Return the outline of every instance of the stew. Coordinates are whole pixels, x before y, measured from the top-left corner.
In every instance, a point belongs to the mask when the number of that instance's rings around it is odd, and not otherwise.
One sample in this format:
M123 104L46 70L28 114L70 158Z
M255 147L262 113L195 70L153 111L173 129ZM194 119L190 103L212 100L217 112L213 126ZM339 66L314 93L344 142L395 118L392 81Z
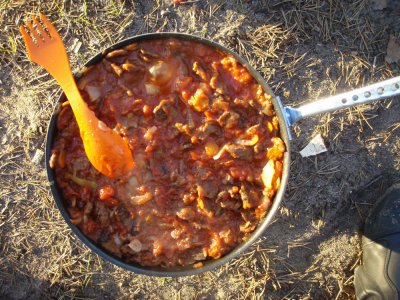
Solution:
M72 223L99 246L125 261L147 266L169 267L192 264L199 268L204 260L217 259L248 238L268 210L280 183L285 146L279 135L279 125L269 96L244 67L232 56L198 42L169 39L161 39L132 44L106 54L102 61L86 70L78 85L84 99L102 122L98 126L107 125L121 134L128 142L134 157L135 168L129 176L113 180L102 175L93 168L86 157L75 119L67 100L63 102L57 120L57 131L49 164L55 171L58 186L62 190Z

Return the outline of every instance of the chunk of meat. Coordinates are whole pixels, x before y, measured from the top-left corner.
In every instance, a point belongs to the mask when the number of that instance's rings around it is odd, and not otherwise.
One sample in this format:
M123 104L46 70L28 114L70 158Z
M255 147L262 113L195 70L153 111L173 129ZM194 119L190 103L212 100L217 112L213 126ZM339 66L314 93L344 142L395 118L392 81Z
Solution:
M247 83L252 80L252 77L248 71L242 66L241 66L235 58L231 56L227 56L221 60L221 64L223 68L230 72L234 79L241 83Z
M271 160L277 161L282 159L285 151L285 145L283 141L278 137L275 137L271 139L273 146L267 150L267 158Z
M229 199L230 197L230 195L228 191L224 190L218 193L216 201L219 202L223 202Z
M58 130L62 130L66 128L70 124L74 117L72 110L70 106L66 106L62 108L58 115L57 122L57 128Z
M195 212L190 208L183 208L176 213L176 214L180 219L190 221L188 220L192 220L195 216Z
M253 158L254 154L252 148L241 145L231 144L227 145L225 145L225 149L233 158L242 159L247 161L251 161Z
M216 197L218 193L218 188L214 181L207 181L198 186L197 184L197 189L199 197L203 198L206 197L212 199Z
M219 132L219 128L217 124L218 123L208 122L203 125L200 130L207 136L212 134L217 133Z
M115 190L112 186L108 185L104 186L105 187L100 188L99 192L99 196L100 200L106 200L114 196L115 192Z
M215 90L217 94L225 94L226 92L226 86L221 79L218 73L219 72L214 72L213 76L211 78L209 83L211 88Z
M242 204L244 209L249 209L255 207L257 207L259 204L259 197L258 193L254 190L250 190L250 191L242 184L239 192L242 200Z
M121 257L121 250L120 245L117 245L114 239L109 239L108 241L102 244L103 248L104 248L108 251L118 256L119 257Z
M170 118L174 119L176 117L177 113L175 106L175 100L172 98L168 98L166 99L162 99L159 103L153 110L153 112L155 116L158 120L164 121Z
M195 61L193 64L193 70L201 79L205 81L206 79L207 81L207 77L206 74L204 70L200 65L199 62Z
M250 222L246 222L246 223L240 225L240 231L245 233L249 233L253 231L254 231L254 230L256 226L254 225Z
M96 205L95 210L95 214L97 217L97 221L98 219L102 227L105 227L109 225L110 223L109 209L106 206L106 205L100 202L97 202Z
M233 102L235 102L233 103L239 107L247 109L249 106L249 102L245 100L237 98L235 98Z
M224 97L220 95L221 96L216 97L213 104L212 105L212 109L213 111L217 111L224 112L229 110L230 104L229 105L230 98L226 96Z
M200 89L197 89L193 96L189 99L188 103L194 107L198 112L202 112L206 110L208 108L209 102L209 98L204 91L205 90L198 88Z
M211 242L209 247L208 254L209 256L214 258L215 259L219 258L222 255L221 250L221 240L219 236L216 232L213 232L212 235Z
M145 133L144 136L143 136L146 141L150 141L155 138L156 135L155 134L157 131L157 127L155 126L151 126L153 127L148 128Z
M236 197L233 198L228 191L225 190L218 193L216 200L217 203L219 203L220 207L232 210L239 210L242 205L240 198Z
M84 208L84 215L87 215L91 213L93 209L94 206L92 202L87 202Z
M240 118L240 115L237 113L233 111L225 111L217 120L221 127L224 127L228 129L235 127L237 125Z
M175 170L173 171L172 171L170 175L170 179L172 183L178 186L187 183L187 180Z

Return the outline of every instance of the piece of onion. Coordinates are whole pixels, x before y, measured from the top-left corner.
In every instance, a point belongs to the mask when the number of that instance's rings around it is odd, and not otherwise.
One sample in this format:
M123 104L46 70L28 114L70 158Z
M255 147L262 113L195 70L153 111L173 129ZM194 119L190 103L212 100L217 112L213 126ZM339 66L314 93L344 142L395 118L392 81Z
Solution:
M118 234L115 234L113 237L114 241L117 246L121 246L122 242Z
M269 160L265 166L264 167L262 171L261 177L265 187L268 189L270 189L272 188L272 184L273 178L275 174L275 170L274 165L275 165L273 160Z
M259 138L257 134L255 134L249 139L238 139L234 142L238 145L247 146L252 146L256 144L259 140Z
M149 73L152 75L153 79L161 83L170 79L171 75L170 73L171 73L168 67L167 63L166 63L162 61L158 61L158 62L149 68Z
M133 252L137 253L141 251L142 249L142 244L139 240L135 239L133 239L128 245L131 249Z
M125 186L127 190L131 193L133 193L137 191L136 189L139 187L139 183L137 178L135 176L131 176L131 177L128 181Z
M160 91L159 87L155 85L150 83L146 83L145 86L146 93L149 95L157 95L161 92Z
M93 102L100 98L101 96L101 90L96 86L87 85L86 84L85 89L89 96L91 101Z
M144 195L140 195L134 196L131 197L131 202L136 205L142 205L146 203L151 200L153 196L152 195L150 192L146 192Z

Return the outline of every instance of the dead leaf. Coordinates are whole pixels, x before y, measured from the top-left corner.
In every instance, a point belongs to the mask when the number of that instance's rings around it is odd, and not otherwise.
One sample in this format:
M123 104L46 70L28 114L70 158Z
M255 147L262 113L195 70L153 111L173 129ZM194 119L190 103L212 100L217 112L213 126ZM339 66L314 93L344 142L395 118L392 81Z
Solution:
M314 156L316 155L327 151L327 149L324 143L322 136L319 134L317 134L309 143L305 148L300 151L301 156L304 157Z
M371 0L371 5L374 10L382 10L387 7L387 0Z
M400 61L400 45L397 41L395 37L396 36L391 35L390 36L387 48L387 54L385 58L386 62L389 63L393 63L399 61Z

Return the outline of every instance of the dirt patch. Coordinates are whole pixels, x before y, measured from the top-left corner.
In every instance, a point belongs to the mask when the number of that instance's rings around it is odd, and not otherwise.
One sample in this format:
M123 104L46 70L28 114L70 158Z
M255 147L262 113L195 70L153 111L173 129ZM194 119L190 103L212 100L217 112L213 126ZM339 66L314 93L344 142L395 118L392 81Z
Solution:
M27 61L23 44L17 26L29 12L42 12L55 23L67 45L73 69L77 69L90 57L105 47L123 38L148 32L163 31L187 32L212 39L239 53L258 69L285 105L296 106L314 99L399 74L399 62L387 63L385 58L390 35L399 40L400 28L395 1L374 1L374 7L367 1L298 1L190 1L176 6L170 1L55 1L35 4L23 1L0 1L0 27L4 29L0 39L0 159L0 297L10 299L36 299L66 297L113 299L149 298L216 299L238 298L297 299L354 299L353 270L361 262L360 235L364 218L375 201L389 185L400 180L400 138L400 105L397 98L306 119L293 127L292 161L290 180L283 203L274 221L261 238L241 256L219 269L196 276L181 278L151 278L127 272L101 259L74 237L57 210L51 197L44 171L44 161L31 162L38 148L43 151L46 127L57 98L58 86L43 69ZM302 159L299 152L318 132L324 139L329 152ZM74 51L77 41L83 43L79 50Z

